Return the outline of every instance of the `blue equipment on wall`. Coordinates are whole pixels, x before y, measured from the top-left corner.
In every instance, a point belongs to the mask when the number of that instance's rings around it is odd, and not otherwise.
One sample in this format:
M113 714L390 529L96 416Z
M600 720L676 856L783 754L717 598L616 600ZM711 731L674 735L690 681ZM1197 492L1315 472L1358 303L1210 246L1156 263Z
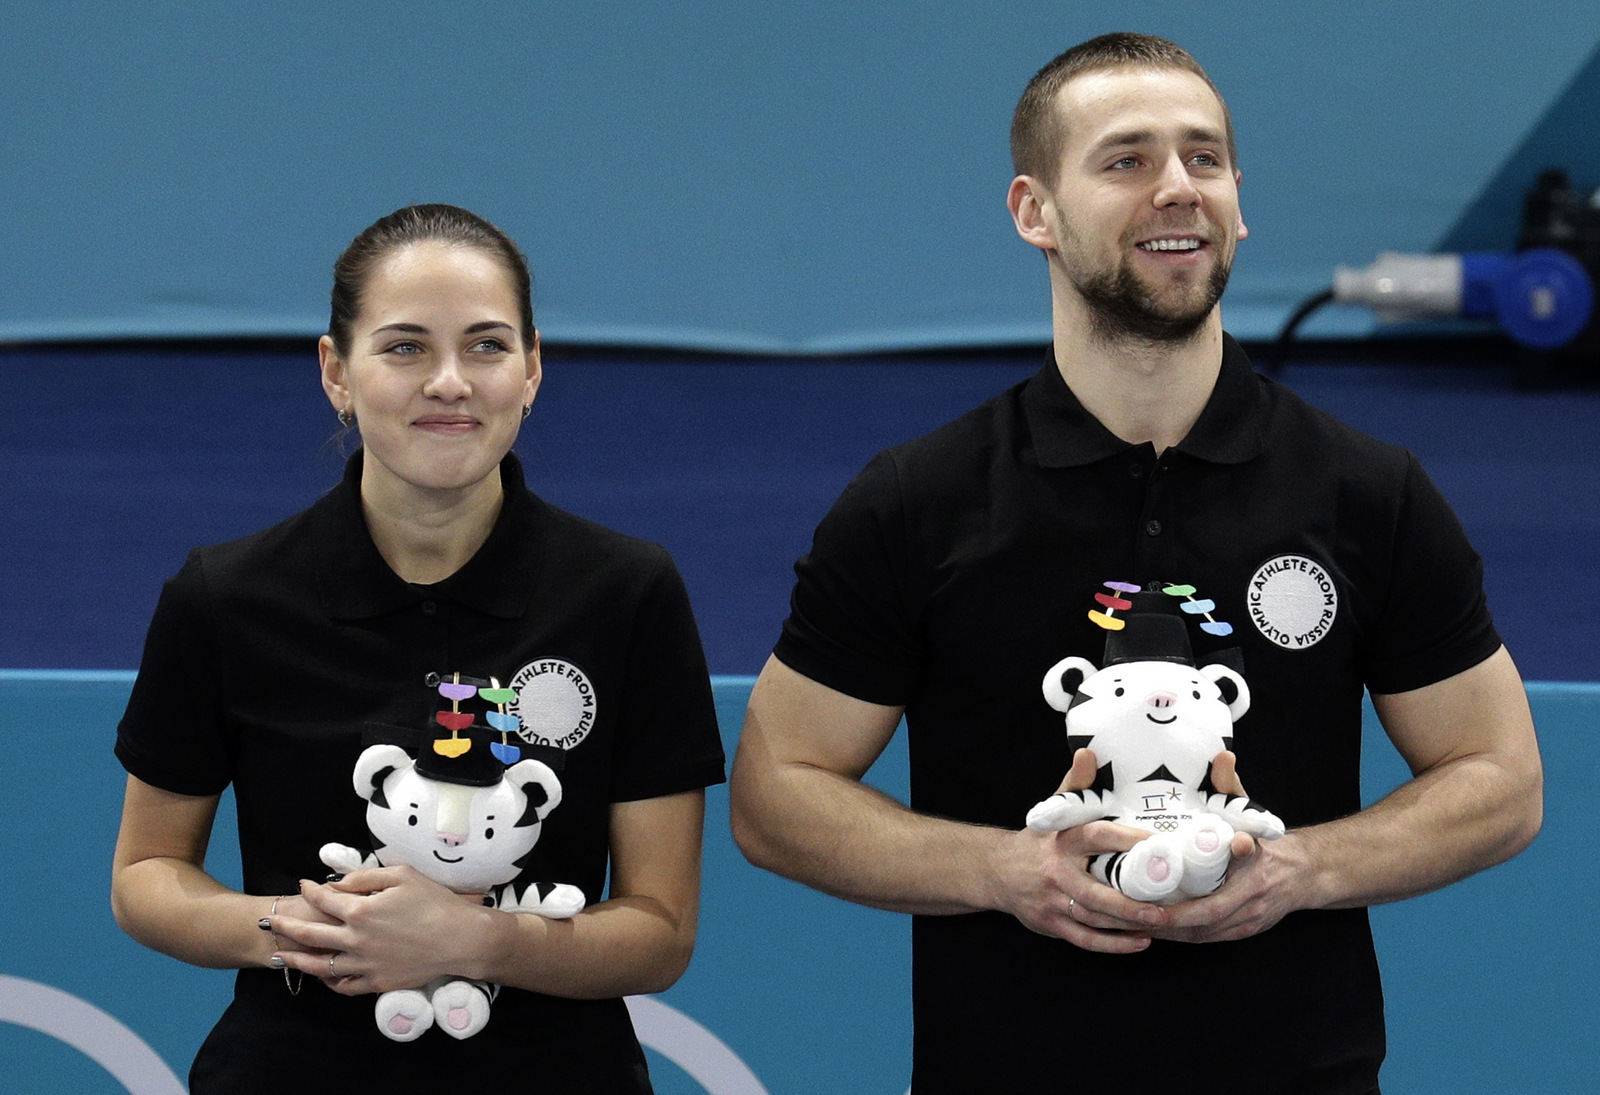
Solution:
M1295 330L1316 309L1329 302L1369 305L1383 322L1460 318L1492 320L1523 351L1521 365L1565 366L1600 366L1600 322L1596 318L1596 286L1600 284L1600 188L1588 195L1576 195L1560 170L1545 170L1525 199L1523 222L1513 251L1430 255L1385 253L1365 268L1337 267L1333 287L1305 301L1285 325L1271 356L1274 364L1282 364Z
M1493 319L1514 342L1531 349L1552 350L1568 345L1585 329L1592 314L1594 294L1590 276L1575 258L1563 251L1543 246L1526 251L1423 255L1384 253L1370 266L1363 268L1337 267L1335 275L1333 302L1370 305L1384 323L1455 317Z

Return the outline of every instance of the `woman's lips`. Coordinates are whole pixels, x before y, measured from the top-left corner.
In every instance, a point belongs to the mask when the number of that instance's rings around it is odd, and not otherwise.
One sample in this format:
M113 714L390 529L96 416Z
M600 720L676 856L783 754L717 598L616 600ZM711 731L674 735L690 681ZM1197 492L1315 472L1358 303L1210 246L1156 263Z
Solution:
M470 432L478 426L479 422L474 418L463 416L429 416L415 420L414 425L418 428L431 432L445 434L458 434Z

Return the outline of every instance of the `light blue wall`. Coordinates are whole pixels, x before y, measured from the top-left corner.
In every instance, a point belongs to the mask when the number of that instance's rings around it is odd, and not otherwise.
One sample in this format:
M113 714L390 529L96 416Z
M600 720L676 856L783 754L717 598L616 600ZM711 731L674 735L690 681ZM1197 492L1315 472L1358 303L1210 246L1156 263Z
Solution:
M1383 971L1391 1052L1382 1077L1386 1091L1465 1095L1592 1091L1597 1076L1591 1042L1600 1014L1592 989L1600 964L1593 945L1594 917L1574 865L1591 862L1591 776L1600 766L1600 684L1532 684L1529 689L1547 766L1546 828L1530 850L1509 863L1435 894L1372 911ZM121 713L133 675L0 671L0 830L12 835L4 902L0 903L0 1089L156 1095L163 1089L120 1084L64 1039L86 1032L82 1015L23 1009L22 981L59 990L103 1010L181 1075L231 992L231 974L195 969L144 950L117 931L106 904L110 861L124 778L110 751L111 728ZM728 833L726 787L709 792L704 894L698 949L689 973L660 999L706 1028L747 1069L757 1088L724 1069L719 1084L698 1084L664 1052L650 1053L659 1095L902 1095L910 1076L909 925L905 917L849 905L754 869L739 856ZM1404 767L1369 720L1364 749L1364 796L1369 802L1404 779ZM718 717L731 755L751 679L717 678ZM222 811L208 868L237 885L238 858L229 809ZM882 789L904 797L908 775L902 734L869 775ZM1250 1015L1245 1005L1216 1013L1247 1046Z
M810 352L1045 339L1048 327L1042 262L1014 236L1004 209L1009 111L1028 76L1061 48L1099 32L1134 27L1177 38L1202 60L1229 98L1241 136L1245 218L1251 227L1225 308L1230 328L1246 337L1271 335L1296 301L1328 283L1336 263L1366 264L1379 249L1426 250L1440 241L1561 94L1600 41L1600 11L1591 0L1550 0L1533 10L1506 1L1425 0L1412 4L1089 3L1084 0L1021 0L1006 4L863 4L847 0L565 4L488 0L470 5L311 2L109 5L91 0L0 6L0 339L148 335L311 334L324 329L327 273L342 244L379 214L418 199L463 203L498 221L526 246L538 272L541 325L551 340ZM1365 330L1366 312L1329 310L1306 333ZM1575 133L1578 181L1596 185L1594 141Z

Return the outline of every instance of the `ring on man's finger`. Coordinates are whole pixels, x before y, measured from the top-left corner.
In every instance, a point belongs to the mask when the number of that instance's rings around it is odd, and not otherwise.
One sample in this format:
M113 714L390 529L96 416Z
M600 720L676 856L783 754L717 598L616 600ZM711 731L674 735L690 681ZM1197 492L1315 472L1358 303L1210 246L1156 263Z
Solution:
M1076 919L1073 915L1076 903L1075 898L1069 897L1069 904L1067 914L1068 918Z
M337 954L330 954L328 961L328 976L331 980L336 977L334 969L334 965Z

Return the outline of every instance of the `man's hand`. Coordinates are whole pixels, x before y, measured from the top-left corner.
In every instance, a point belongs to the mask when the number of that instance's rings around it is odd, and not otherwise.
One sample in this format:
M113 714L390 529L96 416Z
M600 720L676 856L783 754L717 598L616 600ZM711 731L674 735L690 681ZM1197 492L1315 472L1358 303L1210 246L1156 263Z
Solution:
M1237 756L1230 751L1223 751L1212 760L1211 779L1215 791L1233 797L1249 798L1237 773ZM1231 848L1234 859L1253 855L1258 842L1249 834L1235 830Z
M1291 891L1290 880L1295 877L1299 839L1292 833L1276 841L1259 842L1247 833L1236 831L1231 844L1232 862L1222 886L1208 896L1169 907L1169 921L1153 934L1161 938L1190 942L1211 942L1244 938L1266 930L1301 905ZM1225 750L1212 761L1211 780L1217 791L1228 795L1248 797L1238 776L1235 755Z
M1306 906L1295 883L1306 860L1303 836L1292 832L1276 841L1258 842L1242 833L1235 836L1233 863L1222 886L1212 895L1170 907L1168 924L1154 933L1160 938L1197 943L1242 939L1269 929L1289 913ZM1249 849L1240 851L1241 836Z
M1167 924L1170 914L1159 906L1137 902L1095 880L1087 871L1088 859L1097 854L1128 850L1151 834L1143 830L1101 820L1061 831L1042 833L1027 829L1010 834L1000 865L995 905L1014 916L1030 930L1065 940L1083 949L1107 953L1133 953L1147 949L1153 930ZM1079 749L1058 792L1079 791L1091 787L1099 763L1090 749Z

